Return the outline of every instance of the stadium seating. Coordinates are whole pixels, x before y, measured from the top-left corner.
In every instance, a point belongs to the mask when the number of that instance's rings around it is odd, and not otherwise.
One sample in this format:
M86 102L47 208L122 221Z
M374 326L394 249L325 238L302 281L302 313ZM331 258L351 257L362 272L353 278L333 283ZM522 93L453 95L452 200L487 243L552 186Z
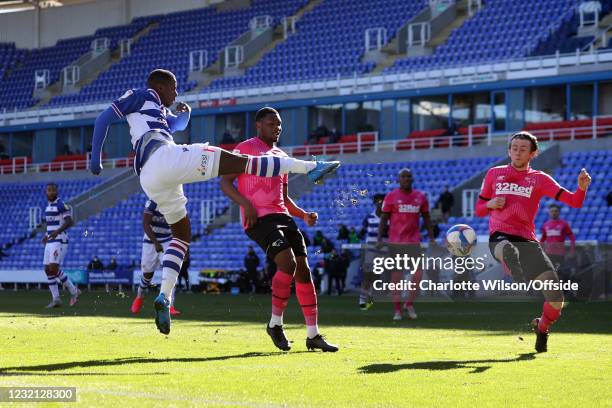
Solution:
M383 27L387 29L387 35L389 39L394 37L398 29L426 7L426 1L420 0L411 1L395 0L325 0L310 12L306 13L299 21L296 28L297 32L266 55L253 67L248 69L244 77L219 79L210 85L211 90L308 80L367 73L374 67L375 63L361 63L364 53L364 34L366 29L371 28ZM376 13L369 13L364 10L376 10Z
M108 101L118 98L128 89L142 87L149 72L154 68L163 67L171 69L177 77L179 94L193 89L195 82L188 82L189 58L189 51L202 49L207 51L209 65L215 62L220 52L233 41L249 30L249 21L256 16L269 15L273 17L273 24L279 24L281 18L292 15L300 8L306 4L307 0L276 0L270 1L254 0L248 9L219 12L213 7L175 13L148 19L158 21L159 25L133 45L131 54L104 72L92 83L84 87L78 95L56 97L51 103L55 105L62 105L98 101Z
M41 216L44 217L44 209L47 204L45 192L46 183L42 182L32 183L8 183L0 185L0 202L2 203L0 211L0 222L4 226L0 232L0 245L13 244L30 234L29 221L29 208L34 207L41 208ZM101 182L103 180L80 180L82 181L57 182L61 198L66 201ZM6 263L14 260L23 262L25 258L12 256L0 262L0 267L6 267ZM31 240L34 244L35 249L42 254L41 249L40 236ZM13 247L19 254L24 245L18 245ZM16 263L16 266L23 267L24 264ZM27 250L23 255L28 256Z
M94 35L58 41L55 46L32 50L31 52L18 51L20 64L13 63L11 71L6 77L1 77L0 88L0 94L3 98L0 102L0 108L21 108L30 107L39 101L33 97L34 85L34 74L37 69L50 69L50 83L54 83L60 79L62 69L74 62L84 54L89 51L92 41L97 38L109 37L112 46L116 47L119 39L130 37L149 23L145 19L135 21L129 25L98 29ZM72 97L62 96L60 100L64 103Z
M434 54L427 56L402 58L384 71L388 73L409 72L472 64L487 63L528 56L532 43L536 41L535 45L548 38L551 26L567 15L567 19L574 17L570 11L580 2L576 0L543 0L539 1L523 0L491 0L484 2L484 7L478 11L461 26L452 32L446 42L436 48Z
M126 89L144 86L143 80L151 69L162 65L177 73L179 93L193 90L197 83L188 81L189 50L207 50L209 65L215 62L221 50L246 31L250 20L256 16L271 15L276 26L284 16L294 15L308 0L254 0L248 9L218 12L212 7L162 15L137 18L129 25L101 29L91 36L61 40L55 46L31 51L17 50L13 44L0 44L0 108L19 109L39 103L32 95L35 69L50 68L52 82L59 80L60 70L87 52L93 38L107 37L111 39L111 46L116 48L118 39L131 37L153 22L160 23L133 45L131 54L113 65L75 95L58 95L50 101L49 106L62 106L112 100L124 93ZM386 27L388 40L393 39L399 29L428 5L425 0L404 1L400 0L323 0L298 20L296 32L265 55L242 76L218 79L208 86L208 90L271 85L281 83L361 75L370 72L376 64L363 62L365 29L377 27ZM408 72L506 60L526 56L572 51L591 40L574 38L578 21L572 11L579 2L575 0L488 0L481 10L452 32L446 42L437 47L433 55L401 58L384 71L388 73ZM609 11L611 1L604 1L602 16ZM366 13L366 9L376 9L377 13Z
M341 167L336 177L328 180L297 201L299 206L319 212L319 225L308 229L301 220L296 221L312 239L316 229L335 242L339 223L360 229L364 218L372 209L371 197L377 193L385 193L396 187L396 175L402 167L409 166L415 174L415 188L425 191L432 207L445 185L456 186L473 175L491 166L498 158L484 157L472 159L368 164L348 164ZM84 268L94 255L98 256L107 264L111 257L116 257L119 264L139 266L142 237L142 211L146 197L139 193L89 219L80 222L69 230L70 244L65 264L65 268ZM612 171L612 152L606 151L566 153L562 157L563 165L553 173L560 184L574 191L579 168L586 167L594 179L584 208L576 210L562 205L561 216L567 220L580 240L612 241L612 218L605 197L612 188L612 182L604 176ZM229 206L228 200L220 190L218 179L210 182L185 185L185 193L189 199L188 208L192 221L193 233L200 236L191 245L193 270L210 269L241 269L248 246L253 243L245 236L240 223L232 223L208 233L200 221L202 200L213 200L217 216ZM7 226L0 235L0 242L9 243L28 233L28 208L32 206L44 207L46 203L43 190L44 183L4 184L0 190L0 220ZM43 252L40 235L13 246L7 251L9 256L0 261L0 269L40 268ZM481 235L488 235L488 218L475 218L451 217L447 224L438 225L442 232L455 223L468 223ZM67 199L95 185L95 180L60 183L60 193ZM547 218L547 205L553 200L543 199L535 225L539 229ZM309 261L312 267L323 259L319 248L310 247ZM265 258L263 252L255 246L262 263Z

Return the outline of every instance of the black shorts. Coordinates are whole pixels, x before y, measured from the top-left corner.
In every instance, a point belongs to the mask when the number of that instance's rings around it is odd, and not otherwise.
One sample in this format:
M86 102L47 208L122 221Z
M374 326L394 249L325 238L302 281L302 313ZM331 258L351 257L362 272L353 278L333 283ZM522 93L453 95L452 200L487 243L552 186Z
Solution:
M519 259L525 278L529 280L533 280L543 273L549 271L556 272L555 266L544 251L539 242L526 239L522 237L501 232L494 232L489 239L489 246L492 256L500 262L495 256L494 250L497 243L506 240L516 244L519 252Z
M295 256L307 256L307 251L304 239L302 234L292 217L286 214L270 214L265 216L258 218L256 224L245 231L248 237L257 243L264 251L269 258L274 259L276 255L287 248L291 248Z

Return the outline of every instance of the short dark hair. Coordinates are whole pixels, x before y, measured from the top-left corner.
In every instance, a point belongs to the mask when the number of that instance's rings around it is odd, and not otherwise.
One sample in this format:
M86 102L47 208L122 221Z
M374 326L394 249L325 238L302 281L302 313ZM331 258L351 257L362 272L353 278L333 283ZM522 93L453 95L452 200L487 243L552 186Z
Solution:
M267 115L272 114L278 114L277 110L271 107L263 107L257 111L255 117L255 121L258 122L266 117Z
M375 203L380 201L384 201L386 195L381 193L378 193L373 196L373 202Z
M154 69L149 75L147 79L147 86L150 87L155 84L166 83L176 79L175 75L171 71L163 69Z
M48 184L47 182L47 187L51 186L55 187L56 191L58 187L58 185L54 182L49 182Z
M557 204L553 203L549 205L549 209L556 208L558 210L560 210L560 206Z
M529 132L525 131L520 131L513 134L510 140L508 148L512 147L511 146L512 141L516 139L521 140L526 140L530 141L531 145L530 151L533 152L538 150L538 143L537 139L534 135Z

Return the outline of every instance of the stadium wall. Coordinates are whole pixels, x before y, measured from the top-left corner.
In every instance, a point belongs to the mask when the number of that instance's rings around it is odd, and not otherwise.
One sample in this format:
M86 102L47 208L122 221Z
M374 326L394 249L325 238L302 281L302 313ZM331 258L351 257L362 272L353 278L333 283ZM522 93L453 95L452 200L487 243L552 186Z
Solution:
M175 0L171 1L157 0L99 0L81 4L37 10L0 14L0 42L14 42L18 48L30 49L55 45L58 40L84 36L93 34L98 28L128 24L133 18L151 15L163 14L200 8L219 3L224 0Z

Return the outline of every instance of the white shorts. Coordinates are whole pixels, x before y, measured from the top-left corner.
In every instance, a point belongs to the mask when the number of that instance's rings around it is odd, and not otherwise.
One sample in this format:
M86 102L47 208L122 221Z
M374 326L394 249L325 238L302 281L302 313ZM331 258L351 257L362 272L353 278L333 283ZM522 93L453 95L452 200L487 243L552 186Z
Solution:
M184 196L182 185L188 183L206 181L218 176L218 172L221 152L221 148L200 143L188 145L178 145L171 143L158 148L146 162L142 168L140 176L140 183L148 198L156 202L159 210L164 216L169 225L175 224L187 215L186 204L188 199Z
M157 253L154 245L150 243L143 242L142 249L141 264L141 268L142 272L153 272L158 269L161 264L164 253L167 249L171 241L168 241L161 244L164 252Z
M45 245L43 265L55 264L60 264L63 262L67 249L68 245L60 242L52 242Z

